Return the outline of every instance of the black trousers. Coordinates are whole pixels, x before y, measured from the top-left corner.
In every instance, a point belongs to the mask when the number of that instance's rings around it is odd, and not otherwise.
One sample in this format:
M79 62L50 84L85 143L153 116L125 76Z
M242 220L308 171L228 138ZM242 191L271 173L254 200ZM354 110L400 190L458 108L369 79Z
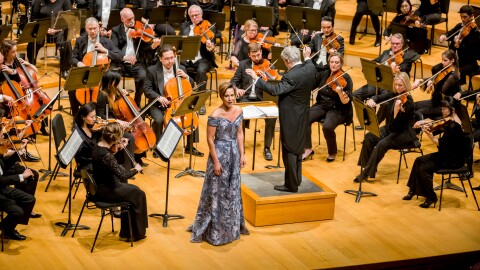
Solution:
M423 117L425 120L426 118L435 119L441 117L442 117L442 112L441 107L434 107L433 104L431 100L422 100L424 101L419 101L414 103L415 113L420 113Z
M191 61L182 61L181 64L185 66L187 70L188 71L193 69L195 71L193 72L189 72L189 76L193 77L196 84L201 84L199 83L206 82L207 82L208 78L206 74L211 68L211 64L208 60L204 59L200 59L194 63ZM197 89L195 90L199 91L202 91L206 89L206 83L205 84Z
M302 181L302 154L296 154L288 152L288 151L284 145L286 143L282 141L282 157L285 169L284 183L285 187L286 187L293 191L297 191Z
M335 132L336 127L346 122L346 116L339 110L334 109L330 110L327 110L316 104L310 108L309 117L309 123L307 129L306 145L305 148L308 149L312 148L311 129L311 125L316 122L318 122L323 119L325 119L322 130L327 144L328 154L333 155L337 153L336 133Z
M140 107L141 107L141 100L144 90L144 84L146 77L146 70L145 66L142 62L138 61L133 65L126 63L122 63L121 68L121 73L124 75L132 76L134 78L135 86L135 93L134 100L136 104Z
M439 153L431 153L433 154L424 155L416 158L413 165L409 178L407 185L413 194L426 197L427 199L436 200L436 194L433 188L433 178L434 172L438 169L435 160L435 156Z
M358 26L361 20L364 15L370 15L371 21L377 36L380 36L380 22L377 14L376 14L369 10L367 5L367 1L358 1L357 4L356 12L353 17L352 22L350 33L350 38L355 37L357 29Z
M18 224L22 224L27 225L29 221L31 213L34 207L36 201L34 196L20 189L8 186L1 190L0 191L0 208L7 213L7 216L4 218L2 226L6 234L12 234Z
M376 88L370 85L365 85L353 92L353 96L359 99L360 100L364 101L376 95ZM383 122L386 118L387 114L387 106L386 104L382 104L378 109L377 114L377 119L379 124ZM379 88L378 90L378 94L384 94L385 92L389 92L388 90ZM378 100L378 102L384 101L382 100ZM393 96L393 92L392 95L390 96Z
M440 13L422 14L418 8L414 13L416 15L420 17L421 23L429 24L430 25L439 23L441 19L441 15Z

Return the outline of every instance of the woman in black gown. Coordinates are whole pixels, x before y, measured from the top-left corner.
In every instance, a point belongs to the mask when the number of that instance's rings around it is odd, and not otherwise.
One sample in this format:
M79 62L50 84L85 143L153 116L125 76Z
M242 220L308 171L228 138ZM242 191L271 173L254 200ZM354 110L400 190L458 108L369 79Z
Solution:
M148 226L148 221L146 197L145 193L139 187L127 183L127 180L139 172L142 172L142 167L137 164L134 169L128 171L115 160L114 153L126 144L122 142L123 134L123 129L119 123L114 122L106 125L103 129L101 138L97 145L93 148L92 158L93 170L93 177L96 182L97 188L96 198L102 201L111 202L116 202L129 201L132 205L129 210L132 221L132 225L133 241L137 241L146 237L146 229ZM127 214L122 212L120 238L129 238L129 226Z

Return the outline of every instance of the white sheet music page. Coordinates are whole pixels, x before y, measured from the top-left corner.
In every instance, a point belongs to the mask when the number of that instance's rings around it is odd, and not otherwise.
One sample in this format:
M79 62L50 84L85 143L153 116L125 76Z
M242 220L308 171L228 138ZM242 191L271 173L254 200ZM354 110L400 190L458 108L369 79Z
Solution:
M167 158L169 159L175 150L181 137L182 137L183 131L173 120L170 120L160 140L156 146L158 151L162 154L162 156Z
M266 116L265 113L256 106L252 105L250 105L242 108L243 112L243 118L246 119L253 119L260 118Z
M83 140L80 135L78 131L74 129L74 130L65 144L59 152L59 158L61 162L65 165L71 164L70 163L80 147L83 142Z
M271 117L279 117L279 111L277 106L264 106L266 107L261 106L263 107L258 107L258 109L262 111L266 116Z

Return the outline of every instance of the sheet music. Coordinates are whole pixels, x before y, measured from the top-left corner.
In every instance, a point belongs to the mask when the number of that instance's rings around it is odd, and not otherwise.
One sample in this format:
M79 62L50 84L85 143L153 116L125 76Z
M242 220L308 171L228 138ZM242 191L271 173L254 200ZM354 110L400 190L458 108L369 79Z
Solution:
M170 159L177 146L179 141L181 138L183 134L183 130L172 120L170 120L156 147L156 148L164 158Z
M260 110L267 116L270 117L279 117L279 110L277 106L268 106L264 107L256 107Z
M244 119L254 119L264 117L266 116L265 112L259 109L259 107L253 105L249 105L242 108L243 110L243 115Z
M61 163L62 163L63 167L65 167L69 165L75 155L78 151L83 142L83 140L78 132L75 128L73 132L67 141L60 150L58 155Z

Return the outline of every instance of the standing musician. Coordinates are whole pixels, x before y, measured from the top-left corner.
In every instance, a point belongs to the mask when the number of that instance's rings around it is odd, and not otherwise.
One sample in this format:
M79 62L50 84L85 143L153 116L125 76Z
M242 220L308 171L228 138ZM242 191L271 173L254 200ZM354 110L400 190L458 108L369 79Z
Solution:
M235 43L234 48L231 59L232 63L235 67L239 66L239 62L249 58L248 53L248 44L253 43L258 43L262 40L256 36L260 36L258 30L258 25L255 21L250 19L251 20L246 20L243 26L245 32L245 36L240 39ZM271 58L271 54L269 50L264 46L262 46L262 58L267 59Z
M466 84L466 76L471 74L479 70L479 66L477 60L480 56L478 48L480 47L480 32L474 20L474 11L471 6L465 5L460 8L461 23L459 23L449 31L439 37L439 42L444 43L442 42L449 41L450 43L449 48L457 52L459 63L458 61L460 76L460 85ZM439 69L439 66L435 67Z
M312 48L312 53L316 53L316 56L312 59L317 68L321 70L328 68L328 59L331 54L337 52L343 56L344 52L344 39L341 35L334 33L334 22L333 18L328 16L324 16L321 21L321 32L315 33L310 43L310 47Z
M246 102L259 101L263 100L263 91L257 91L257 88L252 83L252 78L245 73L246 69L256 68L262 72L267 72L270 68L270 62L267 60L262 58L262 54L261 45L257 43L248 43L249 54L248 52L249 58L241 61L239 66L236 70L234 75L230 82L236 88L237 98L237 102ZM264 144L264 158L269 161L273 159L270 148L274 134L276 119L265 119ZM268 68L266 70L262 70L264 66ZM244 122L245 125L248 124Z
M214 38L209 37L205 39L205 42L202 41L199 52L194 60L183 61L180 63L187 68L192 68L195 72L194 81L198 84L208 80L206 73L213 67L216 67L214 50L215 50ZM212 27L208 30L210 23L203 19L203 11L198 5L193 5L189 7L187 12L190 19L190 23L189 21L182 23L180 35L185 36L195 36L195 32L200 32L201 35L210 33L215 33L215 27ZM202 91L206 89L206 83L197 90Z
M163 131L164 119L164 112L171 103L172 102L165 97L165 86L171 79L175 80L177 76L192 81L187 74L185 69L182 65L178 70L174 71L175 58L176 56L174 47L169 44L165 44L157 49L157 54L159 58L159 62L157 64L150 66L147 70L147 79L145 85L145 95L151 103L155 99L159 98L158 103L150 108L150 114L154 120L152 127L158 142ZM185 152L193 155L202 157L204 154L195 148L189 149L189 145L188 140L192 139L192 134L187 137L187 141ZM193 132L194 138L194 142L198 142L198 128ZM154 158L159 156L154 151Z
M135 96L134 100L136 104L140 104L144 86L146 75L145 59L144 58L150 51L156 49L160 44L160 39L154 38L151 44L142 41L141 38L133 38L129 36L134 32L132 29L136 24L135 17L133 11L128 8L123 8L120 13L122 24L119 25L112 28L112 41L115 47L121 51L122 62L120 66L122 74L128 74L134 77L135 83Z
M32 6L31 17L32 21L50 18L54 20L58 13L58 12L72 10L71 0L34 0ZM70 42L66 40L68 35L66 31L50 28L49 27L48 32L47 40L53 39L57 46L59 47L61 59L67 59L67 61L61 61L62 66L60 68L61 76L65 77L70 67L69 60L71 47ZM37 40L36 51L34 52L34 46L33 42L28 43L27 50L27 57L32 64L36 65L36 56L38 52L44 45L45 40ZM51 27L54 27L53 22Z
M336 0L305 0L303 3L304 6L318 10L320 10L322 18L327 16L331 18L333 23L336 13L335 4ZM306 29L302 29L296 34L290 34L291 45L299 47L303 44L309 43L312 37L315 33Z
M283 185L275 186L273 189L286 192L297 192L302 180L302 155L305 149L305 143L308 119L310 91L313 87L315 81L307 78L314 78L316 71L315 67L311 60L307 59L304 64L301 62L300 51L297 47L289 46L282 50L281 56L288 70L284 75L278 84L270 84L260 79L256 72L252 69L247 69L246 73L254 79L254 84L257 88L267 92L272 95L279 96L279 117L282 147L283 162L285 167L285 181Z
M354 46L355 42L355 38L357 30L358 25L360 24L361 20L364 15L368 15L371 19L376 35L376 40L375 38L374 46L376 47L380 46L381 39L380 26L380 22L378 18L379 14L375 11L369 10L367 4L367 0L357 0L357 6L356 11L352 20L352 24L351 26L349 43Z
M327 143L328 155L326 162L332 162L336 159L337 151L336 136L335 131L336 127L346 122L353 117L353 112L351 102L351 97L353 85L351 77L342 70L343 63L343 57L339 52L334 52L328 58L330 69L319 72L316 79L318 83L316 85L321 87L316 96L316 103L310 108L306 136L305 152L303 153L302 160L306 160L308 157L313 158L314 152L312 148L311 131L311 126L314 122L318 122L323 119L323 133Z
M391 38L392 30L392 23L403 24L401 25L421 27L420 20L420 18L414 14L413 8L411 3L410 0L402 0L398 2L397 11L397 15L393 18L391 22L385 30L384 29L383 35L386 42L389 43Z
M381 55L373 60L378 63L388 65L392 68L393 73L404 72L409 75L413 63L417 53L409 50L402 52L404 44L404 38L400 33L392 34L391 41L391 48L387 50L383 51ZM360 100L366 101L366 104L372 107L376 107L376 104L393 96L392 92L385 89L378 89L378 94L377 96L375 86L369 85L367 84L353 92L353 96ZM385 106L379 108L377 115L380 124L385 119L386 115Z
M83 35L77 38L71 57L69 60L72 66L77 67L82 67L87 66L82 61L88 53L96 51L100 53L106 54L109 60L118 65L122 60L121 52L115 47L110 39L99 35L99 22L94 17L86 18L85 24L86 34ZM78 110L81 105L79 100L76 97L76 91L68 91L73 117L77 114ZM93 59L89 57L89 61L93 63ZM96 102L96 100L86 100L86 102L92 101Z
M393 149L401 149L410 145L417 140L414 129L412 127L414 123L414 103L411 95L405 93L411 91L410 80L408 74L403 72L396 74L394 80L394 89L395 93L398 97L387 102L387 109L388 113L385 126L380 129L380 139L371 133L366 133L358 163L363 169L360 175L356 176L354 182L366 180L370 177L374 179L379 164L388 150Z

